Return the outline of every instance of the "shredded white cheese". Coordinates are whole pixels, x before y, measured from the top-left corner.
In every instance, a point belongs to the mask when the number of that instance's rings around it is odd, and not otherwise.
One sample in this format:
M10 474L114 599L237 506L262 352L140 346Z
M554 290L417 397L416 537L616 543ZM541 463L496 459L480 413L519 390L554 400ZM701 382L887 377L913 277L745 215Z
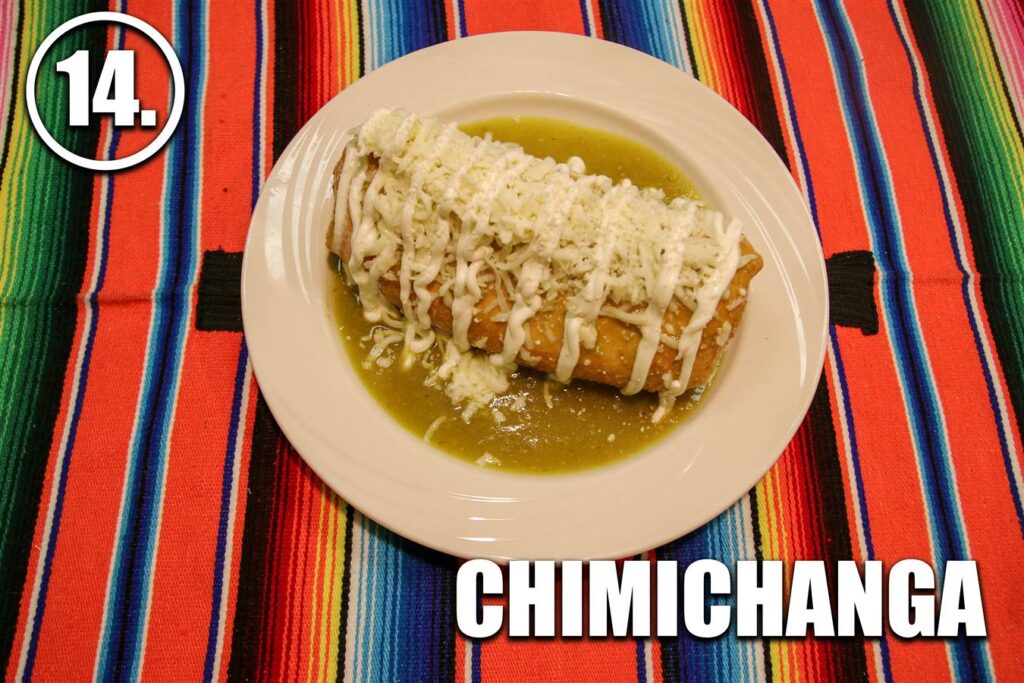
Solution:
M444 416L438 416L431 424L426 431L423 438L424 442L430 443L430 439L443 422L445 422L447 418Z
M507 391L509 386L509 373L507 368L493 365L485 356L479 354L459 351L454 343L449 339L445 361L434 371L434 376L444 384L444 391L454 405L463 407L462 418L469 422L479 409L486 407L498 396Z
M434 377L466 420L508 389L508 375L516 358L530 359L526 323L551 302L563 301L567 309L555 379L570 381L582 350L596 347L598 316L611 315L639 328L641 338L624 393L635 393L645 386L655 353L665 337L662 328L664 312L681 304L693 312L687 326L674 336L681 373L665 378L657 420L687 387L702 334L739 265L740 224L685 198L666 202L662 191L585 173L585 164L575 156L566 164L527 155L520 146L469 136L454 126L399 110L384 109L374 112L355 135L338 176L335 225L352 224L351 247L346 272L358 287L367 320L381 323L367 361L391 364L390 349L400 343L408 358L442 345L445 357ZM484 315L507 323L501 351L488 358L470 351L487 340L468 338L470 325ZM432 328L429 312L434 297L441 297L452 311L452 336L441 340ZM392 307L381 293L381 280L398 281L402 306ZM485 289L493 290L498 305L487 311L477 310ZM555 333L547 325L540 333L553 342ZM368 183L371 157L379 164ZM340 250L336 230L331 248ZM546 385L545 402L552 405Z
M486 452L474 462L479 466L501 466L501 460L488 452Z

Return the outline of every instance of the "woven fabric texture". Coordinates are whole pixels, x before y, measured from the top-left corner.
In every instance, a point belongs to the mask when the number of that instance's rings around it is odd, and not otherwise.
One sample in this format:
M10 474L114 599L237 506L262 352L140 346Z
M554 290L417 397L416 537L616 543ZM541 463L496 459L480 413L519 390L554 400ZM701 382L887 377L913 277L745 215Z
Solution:
M1024 680L1022 441L1024 403L1024 11L1015 0L679 0L285 0L0 2L0 654L8 679L255 680L876 680ZM638 48L695 76L729 101L763 133L793 174L811 209L828 262L834 307L824 374L807 418L777 464L743 499L708 525L645 556L679 561L769 559L978 561L989 633L986 639L740 639L464 640L453 624L456 560L414 545L368 520L325 487L281 436L251 372L237 307L240 254L262 181L292 136L330 97L382 64L428 45L469 35L513 29L542 29L584 34ZM25 82L29 61L45 35L70 17L104 8L129 12L158 28L172 42L185 70L187 106L178 131L158 157L128 171L103 176L72 167L43 147L26 115ZM64 144L84 157L125 156L141 137L104 127L68 130ZM68 36L80 49L145 46L137 35L96 24ZM166 73L139 70L137 87L158 100L168 96ZM50 115L68 104L54 94L40 97Z

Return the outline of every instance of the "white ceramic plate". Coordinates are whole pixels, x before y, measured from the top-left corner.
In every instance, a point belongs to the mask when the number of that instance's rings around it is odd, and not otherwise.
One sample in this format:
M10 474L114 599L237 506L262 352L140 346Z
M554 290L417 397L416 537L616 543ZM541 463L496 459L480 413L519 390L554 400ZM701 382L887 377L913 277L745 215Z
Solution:
M639 52L607 42L561 34L524 32L487 35L438 45L394 61L353 84L319 111L291 142L268 179L253 216L245 252L242 287L245 334L260 387L283 432L321 478L361 512L402 535L433 548L464 557L578 559L623 557L669 542L713 518L749 490L780 455L809 407L823 364L828 303L823 258L811 218L787 169L752 125L720 97L682 72ZM746 235L767 263L753 284L745 318L712 393L692 418L656 446L620 463L576 474L533 477L481 469L434 450L395 423L365 390L348 360L330 311L330 279L324 242L331 206L330 177L350 130L381 106L396 106L457 121L514 113L553 116L625 134L658 150L688 175L711 206L744 220Z

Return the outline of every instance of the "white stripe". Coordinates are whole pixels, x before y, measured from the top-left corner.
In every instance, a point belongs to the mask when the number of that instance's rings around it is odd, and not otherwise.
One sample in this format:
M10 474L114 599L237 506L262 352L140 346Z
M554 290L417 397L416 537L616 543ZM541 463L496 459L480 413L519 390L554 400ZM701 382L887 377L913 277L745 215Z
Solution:
M362 515L353 508L349 507L347 512L352 515L351 544L351 552L349 564L349 590L348 603L349 607L347 616L345 650L350 655L345 658L346 670L342 673L346 681L355 681L355 672L359 669L361 653L361 648L357 647L362 611L360 603L362 599L363 551L363 532Z
M451 0L452 10L453 8L454 25L455 37L458 38L465 37L462 32L461 25L462 21L460 4L460 0ZM593 23L590 24L593 28Z
M583 0L584 8L584 12L586 19L586 23L590 28L588 36L593 37L597 35L597 28L591 0ZM458 3L458 0L452 0L453 6L457 7Z
M376 23L377 16L375 0L362 0L363 34L364 58L366 74L372 71L378 66L379 58L377 48L378 38L376 28Z
M843 459L847 474L847 481L851 483L846 495L852 496L856 538L860 559L865 560L872 559L868 552L866 541L866 533L857 484L858 478L853 457L850 426L846 414L847 405L842 391L837 362L834 358L839 349L833 348L832 353L828 354L829 368L832 379L833 395L836 402L843 448ZM880 643L877 639L871 639L871 650L875 669L876 679L880 681L885 679Z
M473 683L473 655L474 641L468 638L461 636L465 645L464 650L464 681L467 683Z
M158 558L160 535L163 516L163 503L166 489L167 459L176 416L178 392L184 357L187 351L188 333L186 329L180 353L181 361L175 371L171 392L173 398L166 437L159 460L162 472L156 505L158 511L154 529L153 546L150 565L144 569L148 576L149 589L146 598L140 623L141 632L137 668L135 672L136 680L140 678L144 665L148 636L149 617L152 599L152 574ZM113 568L121 549L115 546L108 569L108 578L105 593L100 646L104 642L109 626L110 599L113 588ZM195 243L197 251L201 241L202 195L202 144L200 140L198 152L200 156L197 183L198 188L195 221ZM119 513L114 538L120 540L124 523L125 502L131 464L129 460L126 465ZM145 393L140 390L130 442L134 445L139 437L138 417L145 399ZM157 311L154 305L147 336L146 349L151 348ZM204 66L199 101L193 105L202 110L205 99L207 80ZM190 285L194 283L198 265L198 254L193 254L193 268L186 281ZM164 263L163 239L164 219L161 214L160 254L157 263ZM186 297L186 304L183 313L186 321L191 320L191 297ZM94 677L98 678L101 652L98 648L94 663ZM163 182L160 202L161 208L166 205L167 182ZM209 25L206 20L204 40L208 42ZM147 352L144 368L151 362Z
M908 427L917 453L924 449L918 448L914 434L912 409L905 398L909 392L902 373L897 370L896 375L899 384ZM900 260L905 261L905 246L902 239L902 226L901 213L894 193L889 193L892 198L896 232L893 239L897 242L896 250ZM869 119L866 123L869 129L868 133L877 140L884 163L888 168L887 156L873 111L873 105L868 101L866 109ZM935 382L931 372L927 348L919 324L916 320L910 323L921 335L922 351L925 357L924 370L927 374L927 382L934 388ZM879 249L875 242L871 227L872 219L867 214L867 207L861 202L866 231L873 252L878 253ZM948 443L948 431L941 405L936 403L937 416L940 423L943 439ZM852 145L852 138L847 113L844 109L841 113L847 141ZM930 551L934 557L933 530L930 515L925 515L928 531ZM920 466L916 473L921 492L922 500L927 500L928 497ZM883 329L892 330L885 305L880 307L884 324ZM866 74L862 71L852 77L863 82L864 90L869 90ZM833 74L834 86L838 91L838 75L830 57L830 67ZM917 311L916 295L911 289L909 293L911 308ZM815 13L822 34L826 34L826 30L821 24L821 18L815 5ZM879 289L888 288L885 282L885 273L880 273ZM852 35L852 28L845 14L837 20L845 22ZM864 190L861 184L861 178L857 177L858 191L863 195ZM952 462L949 462L951 473L955 481L955 472ZM962 521L957 513L958 526L963 527ZM890 338L890 346L894 348L897 343ZM968 541L964 533L964 542L969 551ZM856 157L856 151L851 149L851 154ZM957 511L959 514L959 501L957 500ZM894 364L898 364L897 359L893 358ZM885 290L879 293L885 297ZM837 8L838 12L843 12L842 8ZM857 37L850 36L855 42ZM857 48L859 54L859 44Z
M954 229L955 245L960 261L964 263L968 282L969 313L975 322L981 342L981 359L988 371L996 398L996 412L995 419L999 421L1005 436L1010 456L1012 484L1015 488L1019 499L1024 489L1024 481L1020 467L1019 447L1015 438L1016 432L1010 417L1003 386L1001 372L990 345L987 323L977 299L978 282L971 263L957 204L952 189L951 175L944 155L938 152L942 149L930 105L931 101L930 92L924 92L926 73L920 62L899 2L892 2L899 30L910 48L911 66L917 77L918 84L918 95L923 104L925 128L936 154L939 170L941 188L947 204Z
M268 129L267 120L267 110L268 64L269 36L267 4L266 0L261 0L261 14L263 54L263 61L260 67L260 88L261 96L259 104L259 120L260 132L258 144L260 148L257 161L261 186L267 176L265 140Z
M236 428L236 439L232 469L233 473L229 503L229 511L226 530L225 550L220 580L221 584L221 596L219 610L218 628L212 672L214 680L218 680L226 630L228 603L233 557L234 530L237 516L239 473L241 467L245 427L248 413L250 388L252 374L251 363L247 363L244 376L240 406Z
M852 489L847 492L856 502L853 506L855 524L859 554L862 560L872 559L869 555L866 540L866 531L864 525L863 512L859 503L859 492L857 488L858 477L853 457L852 435L847 417L847 407L837 364L834 350L833 354L828 354L829 368L832 379L833 394L836 403L843 449L844 463L847 473L847 480L850 484Z
M1001 423L1010 456L1012 483L1019 497L1023 488L1017 445L1014 438L1015 432L1010 422L999 371L990 348L986 325L976 298L976 279L972 264L967 265L967 250L958 210L953 194L945 157L938 152L941 148L929 105L931 101L930 93L924 93L925 72L912 45L909 31L899 2L895 0L892 4L896 16L898 29L907 43L912 68L916 75L918 96L923 104L925 127L935 153L939 171L941 188L947 204L955 235L955 247L967 273L969 312L979 332L978 336L981 341L981 360L986 365L996 399L997 413L994 417ZM989 648L985 644L983 650L989 672L994 670ZM967 533L964 529L964 542L969 551ZM953 470L952 460L949 467Z

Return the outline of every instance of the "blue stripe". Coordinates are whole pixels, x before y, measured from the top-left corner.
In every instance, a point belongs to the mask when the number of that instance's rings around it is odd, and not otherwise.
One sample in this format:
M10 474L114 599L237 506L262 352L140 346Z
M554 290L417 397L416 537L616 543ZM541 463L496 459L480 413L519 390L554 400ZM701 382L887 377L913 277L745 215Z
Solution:
M665 677L672 677L677 672L668 670L664 663L667 656L674 658L680 681L701 681L706 679L709 671L713 671L715 680L731 681L753 679L747 661L748 647L756 647L753 643L735 638L735 622L732 622L728 636L712 639L694 637L681 627L678 638L661 639L663 668ZM678 580L681 586L686 569L692 563L701 559L714 558L731 567L740 559L750 559L740 555L744 547L733 529L737 522L742 523L741 502L701 528L657 550L657 560L675 560L678 564ZM709 604L735 605L735 598L731 595L718 598L709 598Z
M363 516L361 525L362 529L360 541L361 546L360 559L360 570L361 583L357 608L357 614L367 614L372 596L372 584L370 576L373 564L370 560L369 545L369 534L366 527L371 523ZM360 669L354 672L356 680L368 680L368 671L367 657L373 651L370 647L370 639L368 633L368 624L364 623L361 629L359 646L361 654Z
M866 493L863 481L855 424L850 402L849 388L842 355L835 326L830 326L831 351L836 365L836 371L846 419L850 444L850 456L853 464L857 502L865 541L866 555L865 560L875 559L870 520L866 504ZM783 98L792 127L797 160L802 170L809 207L815 227L820 236L820 226L814 187L804 146L781 46L779 42L775 22L768 2L762 0L761 4L766 20L770 39L777 58ZM887 636L883 635L879 642L885 680L890 683L893 679Z
M892 347L903 386L931 523L935 562L940 569L950 559L967 559L967 544L961 520L955 483L951 470L949 448L917 316L902 237L902 228L892 192L892 181L870 102L862 56L844 9L830 1L814 0L834 69L836 82L856 161L856 169L869 228L882 274L880 286ZM973 679L983 676L990 677L983 644L963 639L947 641L955 675Z
M961 277L961 292L973 338L978 353L996 429L1009 487L1021 530L1024 535L1024 509L1019 491L1016 487L1008 436L1005 432L991 368L985 357L979 321L971 304L970 296L971 274L968 269L965 257L959 247L951 208L948 199L948 187L943 178L938 152L931 134L926 134L925 138L936 179L941 186L940 191L944 216L951 245ZM899 21L892 0L888 0L887 5L906 57L913 81L914 98L923 130L928 131L925 105L922 99L923 88L919 71L915 66L910 45Z
M459 11L459 36L467 36L468 34L466 26L466 17L464 0L454 0L458 3Z
M587 5L590 0L579 0L584 35L589 36L593 36L593 27L589 21Z
M660 22L652 17L650 4L645 2L640 5L624 0L604 0L601 4L605 39L625 45L644 52L676 66L681 67L671 50L666 47L665 41L659 39L663 27Z
M248 359L246 345L243 337L237 363L234 390L222 481L220 509L212 586L211 609L206 652L204 664L204 681L211 681L216 673L213 669L220 624L220 608L223 590L224 566L228 533L228 523L230 515L231 493L235 475L234 462L239 430L239 423Z
M178 4L174 13L174 41L186 77L185 114L168 147L165 171L161 259L136 429L131 446L120 527L110 581L110 588L96 671L101 678L137 678L151 586L158 523L166 471L166 457L183 347L191 312L191 289L195 272L201 154L201 124L205 70L206 3L187 3L183 9Z
M471 658L471 677L472 683L481 683L482 679L481 660L481 642L475 639L471 641L472 645Z
M636 660L637 683L647 683L646 662L646 657L645 646L649 639L641 638L635 639Z
M220 626L220 604L222 599L224 568L228 522L230 517L231 491L235 475L234 463L243 393L248 361L247 347L243 336L237 360L235 383L222 481L221 502L213 578L213 591L206 652L204 664L204 681L211 681L216 673L213 669ZM261 76L265 67L263 37L264 32L263 13L264 3L260 0L255 3L256 58L253 80L251 185L251 206L255 208L262 182L263 132L261 124L261 105L263 97Z
M264 33L265 29L263 18L264 0L258 0L255 4L256 66L253 77L253 86L254 104L252 112L252 139L251 206L255 207L263 181L261 168L265 151L263 142L264 132L261 119L261 104L263 100L262 84L261 77L266 66L264 60Z

